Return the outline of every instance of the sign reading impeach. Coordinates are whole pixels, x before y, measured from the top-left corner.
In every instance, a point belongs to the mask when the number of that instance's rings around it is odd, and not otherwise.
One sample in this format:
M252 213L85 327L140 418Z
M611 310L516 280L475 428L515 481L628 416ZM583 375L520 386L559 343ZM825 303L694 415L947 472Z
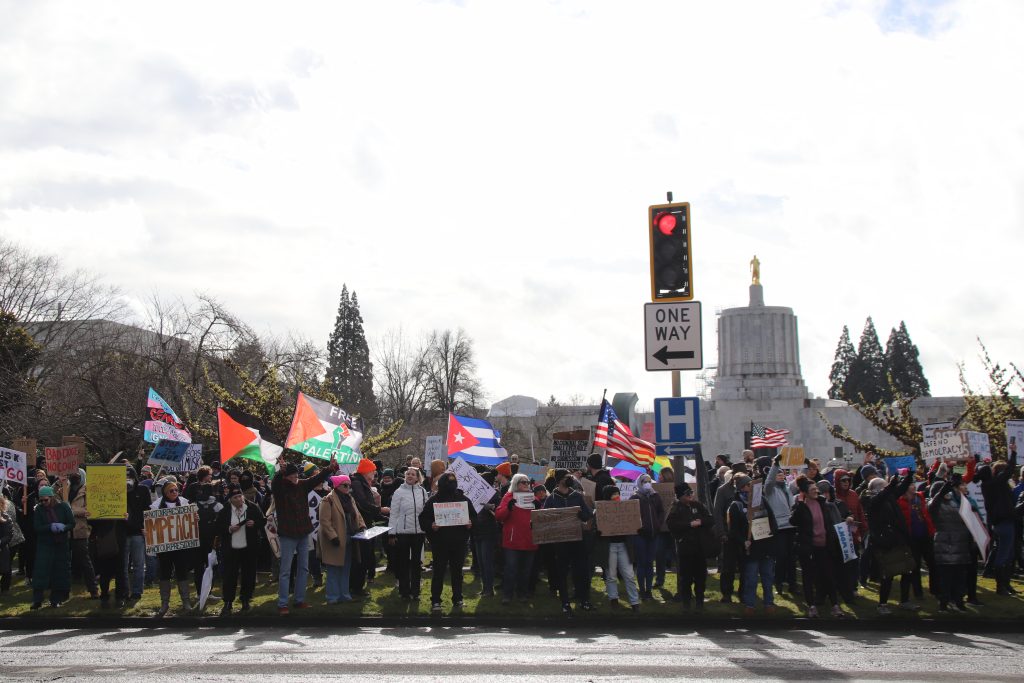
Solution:
M146 549L148 553L160 553L199 547L198 505L192 504L185 506L148 510L144 512Z

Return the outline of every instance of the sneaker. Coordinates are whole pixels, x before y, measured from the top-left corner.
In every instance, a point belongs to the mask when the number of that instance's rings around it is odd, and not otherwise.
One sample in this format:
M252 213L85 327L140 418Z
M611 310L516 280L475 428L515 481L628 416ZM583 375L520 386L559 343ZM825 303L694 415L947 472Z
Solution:
M225 603L222 607L219 613L219 616L224 617L229 616L232 611L232 607L230 603Z
M981 607L985 605L982 602L976 598L966 600L966 604L976 607Z
M877 610L880 615L890 615L892 612L891 608L886 604L878 604Z
M280 607L278 608L278 612L279 616L285 616L289 615L290 611L288 607L286 606L284 607Z
M831 612L831 616L835 618L843 618L847 616L846 614L839 605L833 605Z
M818 612L816 606L809 606L807 609L807 618L818 618Z
M452 609L455 610L459 610L463 609L464 605L464 601L460 599L458 600L453 602Z
M572 616L572 611L570 603L562 603L562 611L565 616Z
M586 611L592 611L596 608L589 601L585 601L578 605L579 609Z
M440 613L442 609L441 603L437 602L433 602L431 606L431 612L436 613Z
M906 601L899 604L899 608L903 610L916 611L920 609L920 605L916 603L910 601Z
M965 604L961 601L956 603L956 609L962 612L966 612L969 611Z
M640 604L633 604L630 606L633 612L639 612L640 610Z

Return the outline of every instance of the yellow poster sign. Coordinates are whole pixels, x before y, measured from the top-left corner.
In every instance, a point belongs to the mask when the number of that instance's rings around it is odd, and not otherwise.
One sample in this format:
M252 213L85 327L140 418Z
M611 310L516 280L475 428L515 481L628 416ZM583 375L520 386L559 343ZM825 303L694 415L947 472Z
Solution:
M86 468L87 473L86 504L91 519L124 519L127 509L126 468L125 464L105 465L95 465L89 464Z

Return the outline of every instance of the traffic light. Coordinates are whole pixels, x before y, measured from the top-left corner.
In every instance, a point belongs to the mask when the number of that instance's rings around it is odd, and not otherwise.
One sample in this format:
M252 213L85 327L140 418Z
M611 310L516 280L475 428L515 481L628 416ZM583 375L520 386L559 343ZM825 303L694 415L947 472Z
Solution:
M650 245L652 302L693 300L691 251L690 244L690 218L689 203L684 202L650 206L648 218Z

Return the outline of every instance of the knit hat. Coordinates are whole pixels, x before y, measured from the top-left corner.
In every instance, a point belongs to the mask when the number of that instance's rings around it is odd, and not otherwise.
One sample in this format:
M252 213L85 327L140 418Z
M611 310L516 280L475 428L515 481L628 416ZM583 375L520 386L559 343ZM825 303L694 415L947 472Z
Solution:
M302 471L305 476L309 476L309 474L317 467L311 462L307 462L309 461L303 463L302 467Z
M507 462L503 462L495 468L495 472L509 479L512 475L511 464Z
M283 471L284 476L296 475L300 472L298 466L293 463L287 463L284 468Z
M587 459L587 466L592 469L601 469L603 466L603 459L600 453L593 452L589 455Z
M861 477L865 478L869 476L877 475L877 469L872 465L866 465L861 468Z
M395 476L395 472L392 468L388 468L383 470L382 475L384 477L391 477L393 478Z
M680 498L689 495L693 493L693 489L686 483L681 483L676 484L674 488L675 494L677 498Z
M745 474L736 473L733 478L733 484L736 491L739 491L751 483L751 478Z
M445 472L446 468L446 463L441 460L433 460L430 464L430 475L433 480L438 477Z
M333 488L337 488L340 484L351 483L351 479L348 475L343 474L339 475L335 475L330 477L330 481Z
M826 479L822 479L816 483L819 493L826 495L828 494L832 487L830 483Z
M376 467L373 462L369 459L364 458L360 460L356 470L357 474L368 474L372 473L376 471Z
M153 473L152 468L150 465L144 465L141 469L141 473L144 475L148 475L151 477Z
M228 488L228 499L236 495L242 495L243 492L240 486L236 485L230 485Z
M54 491L51 486L41 486L38 491L38 497L54 497Z

